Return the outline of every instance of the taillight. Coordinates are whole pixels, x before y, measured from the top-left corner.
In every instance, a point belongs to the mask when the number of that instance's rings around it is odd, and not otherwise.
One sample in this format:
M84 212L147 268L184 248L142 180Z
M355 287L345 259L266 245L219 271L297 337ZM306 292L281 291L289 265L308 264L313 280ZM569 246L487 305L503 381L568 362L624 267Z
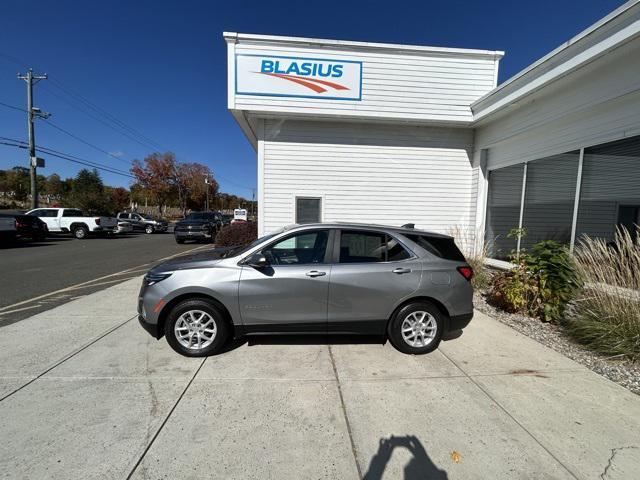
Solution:
M27 225L20 222L21 221L16 220L15 223L15 225L16 229L21 228L27 227Z
M461 267L457 267L458 272L469 282L472 278L474 274L473 269L469 266L459 266Z
M96 225L100 225L100 218L96 218L95 221Z

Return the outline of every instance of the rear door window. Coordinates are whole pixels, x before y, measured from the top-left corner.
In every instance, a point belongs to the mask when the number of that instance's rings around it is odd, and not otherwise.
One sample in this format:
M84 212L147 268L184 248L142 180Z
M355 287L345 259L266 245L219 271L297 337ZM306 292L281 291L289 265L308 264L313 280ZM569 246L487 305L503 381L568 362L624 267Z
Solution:
M436 256L444 259L464 262L466 259L457 246L453 238L431 236L427 235L410 234L405 236L410 240Z
M369 263L393 261L398 261L410 258L411 254L394 238L382 232L352 231L345 230L341 232L339 263Z

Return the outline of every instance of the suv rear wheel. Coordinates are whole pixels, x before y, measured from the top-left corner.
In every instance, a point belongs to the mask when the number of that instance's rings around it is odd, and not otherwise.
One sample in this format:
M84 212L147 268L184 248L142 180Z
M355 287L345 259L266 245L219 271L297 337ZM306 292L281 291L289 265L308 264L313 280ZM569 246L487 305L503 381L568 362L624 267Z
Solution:
M425 301L418 301L406 305L396 312L388 327L388 335L391 342L396 349L406 354L423 354L431 352L437 348L441 340L444 327L444 317L441 311L432 303Z
M180 302L170 312L165 323L165 336L169 345L177 352L188 357L197 357L208 356L220 352L226 342L229 335L229 327L224 314L217 306L205 300L199 299L192 299Z

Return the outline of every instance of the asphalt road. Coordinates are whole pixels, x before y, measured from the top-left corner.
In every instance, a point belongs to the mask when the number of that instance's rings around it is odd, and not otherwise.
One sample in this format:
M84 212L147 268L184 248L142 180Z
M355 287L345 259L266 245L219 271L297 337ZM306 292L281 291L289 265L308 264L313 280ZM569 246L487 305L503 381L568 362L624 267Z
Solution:
M189 243L177 245L171 233L160 233L149 235L136 233L109 238L92 238L81 240L63 236L50 238L42 242L25 242L9 247L0 248L0 325L9 324L55 306L142 274L161 259L195 249L211 248L207 245Z

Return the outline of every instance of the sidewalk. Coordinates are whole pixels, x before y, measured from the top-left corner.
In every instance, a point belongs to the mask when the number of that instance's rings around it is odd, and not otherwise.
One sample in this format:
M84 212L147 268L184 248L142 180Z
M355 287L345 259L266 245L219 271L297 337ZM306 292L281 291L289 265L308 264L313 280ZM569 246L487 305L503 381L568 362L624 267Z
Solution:
M480 313L460 338L443 343L438 351L421 357L403 356L390 346L373 343L323 343L323 339L262 338L206 360L183 358L142 330L134 316L140 279L134 279L10 325L0 327L0 399L0 467L2 478L128 478L249 478L413 479L526 478L630 479L640 470L640 397Z

